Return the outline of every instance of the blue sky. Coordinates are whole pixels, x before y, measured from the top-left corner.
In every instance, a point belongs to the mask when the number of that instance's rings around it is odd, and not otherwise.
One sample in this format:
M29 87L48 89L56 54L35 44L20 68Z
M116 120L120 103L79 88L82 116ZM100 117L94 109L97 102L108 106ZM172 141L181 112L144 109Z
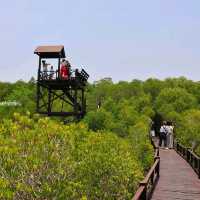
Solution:
M200 1L196 0L142 0L138 1L134 0L126 0L122 1L112 0L75 0L71 1L65 0L9 0L5 1L1 0L0 15L0 54L1 58L0 65L0 81L15 81L20 79L29 80L31 76L36 76L37 70L37 56L32 53L37 45L52 44L63 44L68 58L74 67L84 67L90 75L90 81L98 80L104 77L112 77L114 81L125 80L140 79L144 80L151 77L163 79L169 77L185 76L194 80L199 80L200 74Z

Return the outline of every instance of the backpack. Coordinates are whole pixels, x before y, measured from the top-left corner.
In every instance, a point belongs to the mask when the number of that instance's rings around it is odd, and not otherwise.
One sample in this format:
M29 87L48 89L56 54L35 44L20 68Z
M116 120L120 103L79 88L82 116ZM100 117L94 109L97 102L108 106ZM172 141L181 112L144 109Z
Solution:
M168 135L169 132L166 126L163 126L164 131L165 135Z

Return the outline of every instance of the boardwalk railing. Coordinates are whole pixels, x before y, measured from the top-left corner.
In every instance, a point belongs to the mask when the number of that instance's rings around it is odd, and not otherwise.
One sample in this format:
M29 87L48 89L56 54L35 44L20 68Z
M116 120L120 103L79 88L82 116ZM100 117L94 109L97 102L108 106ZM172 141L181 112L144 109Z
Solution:
M191 166L197 174L200 179L200 157L196 155L192 150L191 152L191 149L185 147L181 144L176 141L175 140L174 145L175 149L179 155L183 157Z
M148 200L150 199L154 188L156 184L159 177L160 167L160 161L159 152L159 148L154 145L153 141L152 141L154 148L155 152L154 157L154 163L153 165L146 176L142 182L141 180L139 187L134 196L132 200Z

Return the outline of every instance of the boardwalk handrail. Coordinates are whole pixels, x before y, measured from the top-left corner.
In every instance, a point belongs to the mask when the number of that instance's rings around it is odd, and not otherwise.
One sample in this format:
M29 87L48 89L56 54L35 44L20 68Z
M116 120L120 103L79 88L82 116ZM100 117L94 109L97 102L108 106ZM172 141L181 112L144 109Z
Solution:
M160 169L160 162L159 151L159 147L156 147L153 141L152 142L155 151L154 158L154 163L150 169L148 173L144 179L144 180L140 182L139 187L134 196L132 200L146 200L150 199L151 195L159 177Z
M196 173L197 173L198 177L199 179L200 177L200 157L196 155L192 150L191 152L191 149L185 147L181 144L176 141L175 140L174 145L175 149L177 153L185 159L191 166Z

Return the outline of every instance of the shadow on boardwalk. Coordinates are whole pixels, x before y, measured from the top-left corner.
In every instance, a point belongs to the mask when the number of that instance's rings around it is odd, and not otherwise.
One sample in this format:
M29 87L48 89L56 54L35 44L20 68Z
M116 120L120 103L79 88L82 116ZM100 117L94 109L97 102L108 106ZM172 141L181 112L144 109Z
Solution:
M152 196L152 200L200 200L200 180L189 164L180 156L173 150L166 150L160 149L160 156L161 160L160 171L160 177Z

